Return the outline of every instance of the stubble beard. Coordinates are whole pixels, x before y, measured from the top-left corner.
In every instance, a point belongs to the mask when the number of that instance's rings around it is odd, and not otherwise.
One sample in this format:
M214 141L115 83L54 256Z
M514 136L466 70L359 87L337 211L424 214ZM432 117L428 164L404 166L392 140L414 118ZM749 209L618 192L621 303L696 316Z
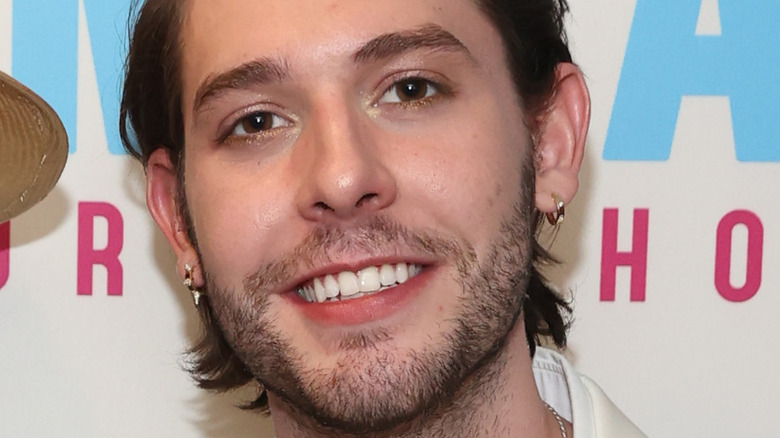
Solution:
M281 262L266 266L244 281L244 291L221 290L216 279L205 269L211 305L227 340L255 377L268 391L284 401L301 424L325 436L432 436L424 431L453 411L453 406L466 407L463 396L475 401L493 390L500 380L500 364L496 361L521 312L530 271L533 236L531 229L530 193L524 193L505 219L484 260L479 262L472 247L466 243L408 230L385 218L373 218L355 233L336 229L319 230ZM281 330L269 306L269 288L284 277L297 258L307 256L310 262L350 246L378 248L398 242L448 259L456 268L463 292L457 291L459 312L452 319L451 329L419 350L393 348L392 335L383 331L366 332L342 340L338 366L324 370L308 362ZM461 428L470 419L460 416Z

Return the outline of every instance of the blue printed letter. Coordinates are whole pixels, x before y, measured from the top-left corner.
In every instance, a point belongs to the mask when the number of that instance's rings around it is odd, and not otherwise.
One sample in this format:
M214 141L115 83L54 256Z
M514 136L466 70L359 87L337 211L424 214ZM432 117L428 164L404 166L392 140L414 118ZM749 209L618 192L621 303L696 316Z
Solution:
M68 134L71 154L76 150L78 52L79 0L25 0L13 2L13 17L12 68L14 76L48 101L61 118ZM109 150L112 154L123 154L117 130L120 98L120 83L125 47L126 24L129 8L129 0L84 0L85 9L102 107Z
M78 0L26 0L13 2L12 72L15 77L44 98L60 116L66 129L70 142L70 153L75 151L76 132L77 94Z
M100 93L105 127L109 151L113 154L124 154L118 129L121 84L123 69L124 56L126 52L127 19L129 11L129 0L84 0L90 38Z
M604 159L611 160L665 161L669 158L682 95L728 95L731 101L737 160L748 162L780 162L780 122L776 106L780 100L780 87L776 83L780 75L780 57L776 56L780 42L780 3L776 0L719 0L722 36L696 36L696 27L702 0L637 0L636 11L604 151Z

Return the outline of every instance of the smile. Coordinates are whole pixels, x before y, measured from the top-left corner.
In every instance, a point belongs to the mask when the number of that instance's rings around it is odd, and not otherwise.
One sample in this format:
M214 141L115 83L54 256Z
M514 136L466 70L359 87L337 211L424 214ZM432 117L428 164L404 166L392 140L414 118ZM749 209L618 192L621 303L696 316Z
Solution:
M419 274L422 270L422 265L399 263L397 264L386 264L368 267L357 272L345 271L314 278L299 287L297 291L298 295L309 303L320 303L351 300L380 292L402 284Z

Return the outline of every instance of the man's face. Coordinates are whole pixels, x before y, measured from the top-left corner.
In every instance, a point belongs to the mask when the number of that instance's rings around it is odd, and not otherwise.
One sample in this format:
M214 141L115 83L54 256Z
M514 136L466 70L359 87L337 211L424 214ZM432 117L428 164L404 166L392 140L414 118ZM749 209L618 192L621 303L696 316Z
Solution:
M323 421L349 428L384 427L410 417L452 392L483 358L493 354L517 317L528 261L531 192L528 165L531 146L497 31L470 0L282 1L198 0L190 3L182 34L186 196L212 306L226 337L249 368L278 397Z

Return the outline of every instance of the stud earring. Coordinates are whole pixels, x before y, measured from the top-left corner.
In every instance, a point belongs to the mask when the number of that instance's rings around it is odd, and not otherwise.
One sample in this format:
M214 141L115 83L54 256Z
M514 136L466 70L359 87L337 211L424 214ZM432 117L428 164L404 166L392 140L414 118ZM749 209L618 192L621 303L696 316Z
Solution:
M183 283L188 289L192 295L194 303L196 307L199 305L200 298L204 294L194 286L193 281L193 274L192 276L193 268L189 264L185 264L185 277Z
M557 193L553 193L552 197L557 209L555 212L547 213L546 216L547 219L550 224L555 226L559 225L564 222L565 216L565 203Z

